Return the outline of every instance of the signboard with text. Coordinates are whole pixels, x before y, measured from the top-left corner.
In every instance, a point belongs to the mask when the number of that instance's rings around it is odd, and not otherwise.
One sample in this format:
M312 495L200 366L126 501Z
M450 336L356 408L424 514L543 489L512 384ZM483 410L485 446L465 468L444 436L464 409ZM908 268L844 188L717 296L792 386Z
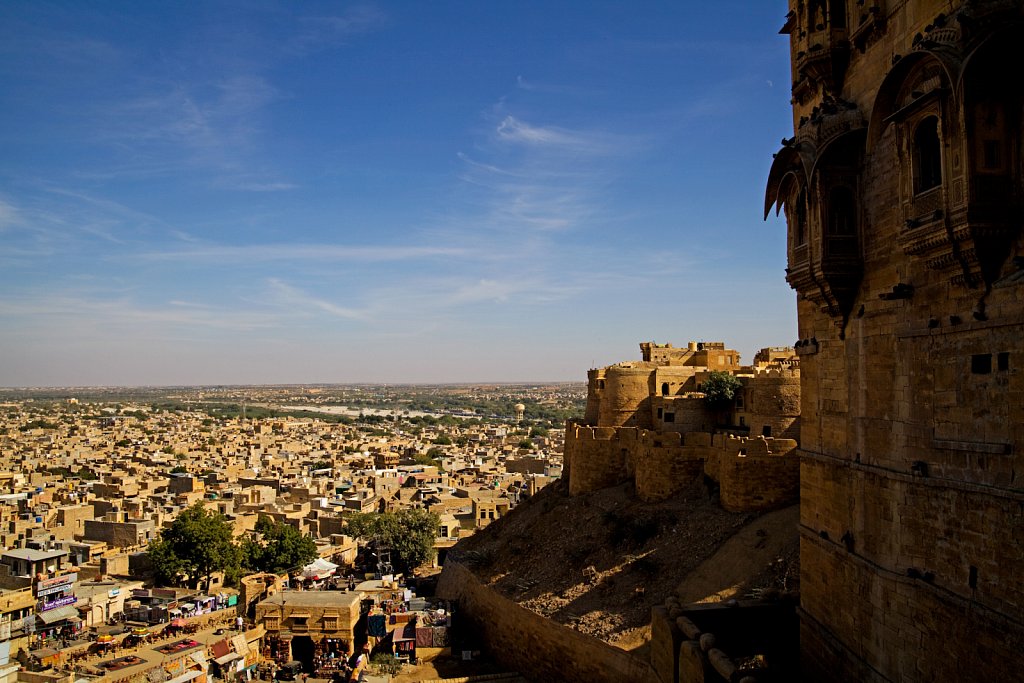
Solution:
M39 599L45 596L52 595L60 593L64 593L71 589L72 585L68 584L66 585L60 585L43 589L39 589L36 594Z
M39 611L45 611L69 605L74 605L77 601L77 597L73 596L66 596L50 602L44 603L39 607Z
M37 589L39 590L50 589L61 586L66 586L74 583L77 579L77 572L53 578L40 580L37 584Z

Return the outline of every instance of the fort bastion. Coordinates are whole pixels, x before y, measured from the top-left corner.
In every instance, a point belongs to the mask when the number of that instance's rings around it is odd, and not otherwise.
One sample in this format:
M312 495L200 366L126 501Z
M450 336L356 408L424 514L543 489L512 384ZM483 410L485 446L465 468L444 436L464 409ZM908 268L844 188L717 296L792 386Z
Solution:
M631 480L639 497L651 501L668 498L698 477L706 476L719 487L721 505L732 511L765 510L797 499L799 465L794 455L798 444L800 403L800 366L793 348L775 347L760 350L752 366L740 366L739 354L721 342L691 342L684 348L650 342L640 345L643 358L589 371L587 406L583 420L568 423L565 450L570 492L573 496ZM710 408L701 387L712 371L734 374L742 384L726 410Z

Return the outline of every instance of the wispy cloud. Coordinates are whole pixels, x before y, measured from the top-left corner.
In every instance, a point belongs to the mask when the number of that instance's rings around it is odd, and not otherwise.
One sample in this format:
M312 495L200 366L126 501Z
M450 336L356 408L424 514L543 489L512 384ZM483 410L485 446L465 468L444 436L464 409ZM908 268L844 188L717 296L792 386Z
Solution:
M533 122L504 110L507 105L501 104L495 109L492 127L473 153L462 152L457 156L464 164L460 177L467 185L476 188L476 199L484 208L484 213L474 219L491 234L518 235L525 239L539 233L565 232L579 227L602 210L602 191L618 172L617 165L632 155L640 144L634 137L620 133Z
M372 263L402 261L429 258L463 257L468 255L467 249L457 247L423 246L353 246L330 244L305 244L284 243L280 244L218 245L209 244L184 249L143 252L132 257L155 261L206 261L222 263L288 261L312 261Z
M354 37L376 30L386 23L387 17L380 9L369 5L352 6L344 14L329 16L303 17L299 19L297 32L286 46L286 51L299 55L305 55L309 53L345 44Z
M3 231L10 227L14 226L19 221L19 212L13 205L0 198L0 231Z
M261 76L252 74L240 74L208 82L167 82L154 86L152 91L97 108L92 113L105 140L132 143L167 143L185 145L193 149L218 149L247 142L258 128L253 116L267 105L281 98L283 94Z
M252 180L243 178L234 178L226 177L217 182L217 185L224 188L247 192L279 192L292 190L298 187L297 183L285 182L276 182Z
M509 114L498 125L496 129L497 138L501 141L558 148L595 155L611 153L616 150L615 136L605 133L592 133L572 130L560 127L532 125Z
M191 329L211 329L241 332L277 327L280 316L254 310L240 311L236 309L198 305L186 305L180 301L172 301L165 304L142 305L127 295L114 292L83 294L52 292L41 292L27 297L0 300L0 318L10 321L18 321L17 328L37 337L39 329L61 330L62 337L73 339L85 334L94 334L103 337L120 330L130 329L137 333L143 328L148 336L155 336L170 330Z
M286 306L290 311L301 310L311 310L316 313L326 313L331 316L352 320L365 319L366 312L338 305L334 303L312 295L298 288L288 284L276 278L271 278L268 283L276 304Z
M516 77L516 87L521 90L529 92L560 95L586 95L595 92L591 89L573 85L547 83L528 79L520 75Z
M83 119L90 124L94 142L112 153L99 166L77 170L80 178L104 181L131 178L149 178L190 173L198 180L205 180L216 186L244 191L263 192L291 189L295 186L265 159L266 107L289 96L258 73L239 73L203 80L170 80L146 81L120 99L103 103L83 112Z

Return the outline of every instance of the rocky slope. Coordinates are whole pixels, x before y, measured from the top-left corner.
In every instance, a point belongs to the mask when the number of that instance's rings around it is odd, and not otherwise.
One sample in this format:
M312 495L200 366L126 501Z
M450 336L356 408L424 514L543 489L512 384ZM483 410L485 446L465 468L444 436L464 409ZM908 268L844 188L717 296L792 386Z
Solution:
M450 556L473 569L478 576L507 597L544 616L627 649L642 646L648 638L651 608L673 597L684 603L755 595L796 588L798 558L795 508L763 516L726 512L719 507L699 480L669 500L647 504L635 498L628 483L570 499L565 481L552 484L504 518L455 546Z

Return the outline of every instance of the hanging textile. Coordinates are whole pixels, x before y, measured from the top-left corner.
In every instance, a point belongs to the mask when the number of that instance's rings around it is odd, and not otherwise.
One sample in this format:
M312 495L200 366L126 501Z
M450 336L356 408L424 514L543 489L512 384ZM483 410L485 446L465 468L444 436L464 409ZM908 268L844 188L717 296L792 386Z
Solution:
M387 635L387 616L382 614L373 614L368 616L367 621L367 628L368 634L375 637L382 638Z
M447 627L433 627L433 636L432 640L434 648L440 648L447 647L449 644Z

